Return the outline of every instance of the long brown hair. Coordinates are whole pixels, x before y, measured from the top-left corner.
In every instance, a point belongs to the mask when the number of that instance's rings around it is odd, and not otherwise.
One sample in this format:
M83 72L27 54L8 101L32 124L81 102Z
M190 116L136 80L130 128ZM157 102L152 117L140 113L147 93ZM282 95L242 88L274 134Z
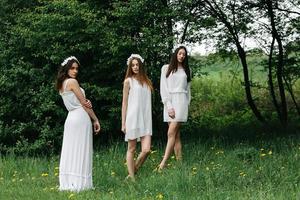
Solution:
M187 76L187 82L190 82L191 80L190 67L189 69L188 58L187 51L186 47L182 46L179 46L172 55L168 68L168 70L166 74L166 78L167 76L168 78L171 73L172 72L176 72L178 69L178 64L177 55L180 49L184 49L186 53L185 59L184 59L182 64L184 69Z
M80 66L80 63L76 59L72 59L68 61L67 64L64 65L59 67L58 74L57 72L56 82L55 86L58 91L62 88L63 83L65 79L70 78L68 74L69 69L72 67L73 63L77 62L76 63ZM77 80L77 77L76 78Z
M149 87L152 92L153 90L153 86L151 81L148 77L144 69L143 63L142 63L140 59L136 57L133 57L130 61L126 71L125 80L134 76L135 76L135 77L141 85L145 84ZM136 75L134 73L132 69L132 61L136 59L139 65L139 73Z

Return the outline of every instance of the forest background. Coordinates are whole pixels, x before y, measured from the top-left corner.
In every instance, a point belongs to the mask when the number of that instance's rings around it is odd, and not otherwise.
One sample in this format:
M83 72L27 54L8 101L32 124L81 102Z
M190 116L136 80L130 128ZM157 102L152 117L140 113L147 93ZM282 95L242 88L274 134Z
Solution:
M39 0L17 1L1 0L0 11L0 93L0 153L13 152L17 154L40 154L49 155L60 151L64 121L67 114L60 96L54 88L54 82L58 67L63 59L71 55L77 56L82 65L79 79L100 118L102 126L101 137L95 137L95 147L123 138L120 128L122 85L126 68L126 59L133 53L140 53L145 59L145 65L155 88L153 95L153 120L154 140L164 140L166 125L162 123L162 106L159 94L160 67L168 62L173 48L179 43L189 44L210 42L216 52L205 56L190 53L190 66L193 72L192 93L189 122L183 127L182 134L190 137L207 136L221 136L244 137L245 135L268 134L278 131L282 134L299 132L299 118L300 114L299 101L300 95L299 80L299 35L300 23L299 1L280 1L262 0L250 1L228 0L171 1L165 0L156 1L144 0L115 1L71 0ZM245 41L250 39L256 41L257 49L248 49L245 45Z

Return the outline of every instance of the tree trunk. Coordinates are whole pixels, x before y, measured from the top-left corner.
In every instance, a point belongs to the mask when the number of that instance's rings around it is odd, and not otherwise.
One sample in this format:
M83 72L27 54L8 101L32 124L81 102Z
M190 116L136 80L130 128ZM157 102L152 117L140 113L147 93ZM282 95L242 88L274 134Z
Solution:
M276 39L278 46L279 51L278 54L278 60L276 72L278 85L280 97L281 99L281 122L284 128L285 127L287 126L287 106L285 92L283 81L283 70L284 66L283 57L283 47L281 39L281 37L278 32L276 28L276 26L274 16L272 1L270 0L266 0L267 7L268 13L270 19L272 30L272 36Z

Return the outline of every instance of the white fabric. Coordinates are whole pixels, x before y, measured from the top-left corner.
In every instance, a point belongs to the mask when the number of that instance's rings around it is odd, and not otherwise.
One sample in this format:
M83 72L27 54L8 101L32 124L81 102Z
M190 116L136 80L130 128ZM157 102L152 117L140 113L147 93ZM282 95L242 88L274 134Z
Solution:
M134 78L129 78L130 87L129 91L127 111L126 112L125 126L126 128L125 141L137 139L139 141L142 136L148 135L152 135L152 119L151 96L151 90L146 84L142 85Z
M186 122L188 115L188 107L190 103L191 98L190 85L187 81L187 76L183 68L179 68L175 73L171 72L167 79L166 74L168 69L168 65L164 65L161 70L160 89L161 98L164 105L164 122ZM168 116L168 109L172 108L175 110L175 118L173 119Z
M92 188L93 187L92 180L92 136L92 125L91 120L87 112L83 108L78 99L72 91L67 91L65 90L68 80L64 81L64 90L61 94L62 98L66 107L69 112L64 125L64 132L62 148L60 160L59 173L59 190L79 191ZM84 90L80 88L83 93L84 95Z

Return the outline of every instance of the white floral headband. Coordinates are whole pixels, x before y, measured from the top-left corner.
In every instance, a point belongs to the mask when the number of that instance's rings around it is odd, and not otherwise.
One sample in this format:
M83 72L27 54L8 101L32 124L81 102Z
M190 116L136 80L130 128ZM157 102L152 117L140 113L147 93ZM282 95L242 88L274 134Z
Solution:
M131 54L131 55L127 60L127 65L128 67L132 58L136 58L140 59L143 64L144 60L139 54Z
M66 65L69 61L73 59L77 61L79 63L78 59L74 56L71 56L67 58L61 63L61 67L62 66Z

